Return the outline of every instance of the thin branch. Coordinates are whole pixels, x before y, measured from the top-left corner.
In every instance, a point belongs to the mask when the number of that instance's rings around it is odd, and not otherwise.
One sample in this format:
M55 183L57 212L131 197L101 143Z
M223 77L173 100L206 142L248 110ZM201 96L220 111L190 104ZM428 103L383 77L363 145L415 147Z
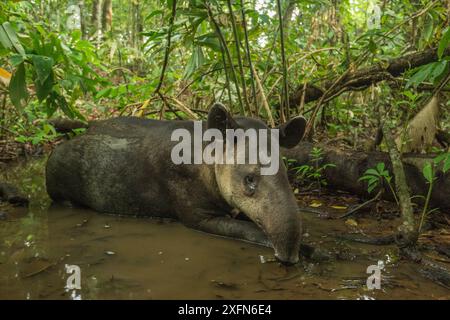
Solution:
M241 96L238 82L236 72L234 68L233 61L224 36L217 22L214 17L213 13L207 1L205 1L205 6L207 9L208 15L216 30L216 32L220 40L222 51L223 49L222 56L224 51L226 55L230 65L236 88L236 92L238 97L238 100L241 110L242 113L245 114L245 110L244 105L243 105ZM225 69L227 69L225 65Z
M244 34L245 38L245 42L247 58L249 64L252 89L253 101L254 99L256 114L258 110L258 105L257 101L256 90L254 75L253 70L253 65L251 57L249 41L247 26L245 11L245 0L241 0L241 12L243 23Z
M263 106L265 108L267 115L269 119L269 122L272 128L275 127L274 119L273 118L272 113L271 111L265 95L264 92L261 82L256 71L252 65L252 72L254 75L254 77L258 86ZM259 111L258 109L258 113L259 115Z
M170 49L171 45L171 39L174 22L176 16L176 12L177 0L172 0L172 7L171 16L169 22L169 28L167 38L167 42L165 50L165 54L164 58L163 67L161 71L159 82L157 88L155 89L155 93L160 97L163 102L163 105L161 109L160 115L160 119L162 119L164 112L165 106L168 106L167 102L164 97L162 93L160 91L163 83L166 70L169 58Z
M285 55L285 51L283 25L283 17L281 7L281 1L277 0L277 8L279 21L280 39L281 55L282 59L283 77L283 97L281 102L281 106L280 113L283 123L286 118L289 120L290 116L289 107L289 93L288 89L287 68L286 59Z
M230 17L232 26L234 40L235 44L236 54L237 57L239 70L241 78L244 100L247 110L251 111L250 110L250 106L249 105L246 85L244 71L243 72L242 60L240 52L240 43L237 31L236 23L232 6L231 1L232 0L227 0L227 3Z

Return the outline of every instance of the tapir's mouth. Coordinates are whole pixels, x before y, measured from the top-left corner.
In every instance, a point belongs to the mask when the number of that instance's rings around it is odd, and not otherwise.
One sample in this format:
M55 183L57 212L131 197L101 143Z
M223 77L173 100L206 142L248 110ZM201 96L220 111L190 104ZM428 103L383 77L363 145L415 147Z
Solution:
M275 257L278 261L284 265L288 266L295 265L299 260L298 255L297 257L293 259L289 259L281 258L277 252L275 250Z

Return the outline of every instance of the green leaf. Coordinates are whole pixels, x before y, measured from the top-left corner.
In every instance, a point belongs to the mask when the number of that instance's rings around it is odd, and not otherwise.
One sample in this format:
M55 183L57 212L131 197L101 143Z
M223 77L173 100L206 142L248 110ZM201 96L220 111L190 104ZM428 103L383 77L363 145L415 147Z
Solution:
M447 60L441 60L443 61L436 62L435 66L429 77L430 82L434 82L436 78L438 78L442 76L445 73L448 62Z
M382 162L381 162L377 164L376 167L379 173L383 173L383 172L385 168L385 164Z
M450 43L450 27L447 27L444 31L442 37L439 42L437 53L438 54L438 58L441 59L445 51L449 45Z
M11 49L13 45L12 44L6 32L3 28L3 26L0 26L0 42L6 50L7 49Z
M370 180L375 179L379 180L378 179L376 176L370 175L365 175L361 177L357 180L359 181Z
M369 174L371 175L380 176L379 172L376 170L372 168L370 168L366 170L365 175Z
M450 168L450 156L448 156L445 161L443 168L443 172L446 173Z
M46 111L45 109L48 118L49 118L55 113L58 107L58 105L56 99L57 93L53 92L52 92L46 101Z
M202 49L200 46L196 46L193 51L191 58L188 63L184 74L184 78L189 78L204 62L204 58L203 54Z
M406 85L406 89L412 85L415 87L427 79L433 71L436 66L436 63L431 63L424 66L420 67L416 69L417 71L408 81Z
M215 33L209 33L204 35L203 35L196 38L196 43L201 46L207 47L217 52L221 52L221 45L219 39Z
M25 57L25 51L23 47L18 39L17 35L13 28L11 26L9 22L5 22L2 26L13 47L14 47L19 54Z
M149 19L154 16L158 15L162 15L164 14L164 10L158 9L153 11L145 18L145 21Z
M423 175L429 184L430 183L433 181L433 169L431 165L431 163L426 163L423 169Z
M35 81L36 96L37 96L39 101L42 101L47 98L47 97L50 93L52 90L54 82L54 78L53 73L52 71L43 84L37 79Z
M368 192L370 193L376 188L378 184L373 184L368 187Z
M24 62L18 66L11 79L9 86L10 99L14 106L20 110L22 110L25 105L27 99L29 95L27 90L26 83L26 78Z
M111 87L110 87L103 89L98 92L95 97L96 99L100 99L101 98L109 95L111 91Z
M35 68L36 73L38 81L42 84L45 82L51 73L54 62L52 58L44 56L36 55L32 55L31 59Z
M432 16L428 21L425 26L424 31L422 35L422 39L427 43L430 41L433 31L433 21Z
M443 162L443 168L442 170L445 174L450 168L450 153L444 153L438 156L434 159L434 162L436 165L442 162Z
M16 67L22 63L24 62L24 57L20 55L16 54L12 55L11 54L10 61L12 65L12 66Z
M72 109L67 102L67 101L63 96L59 95L58 95L56 99L56 100L58 103L59 108L70 118L72 119L75 118L75 114Z

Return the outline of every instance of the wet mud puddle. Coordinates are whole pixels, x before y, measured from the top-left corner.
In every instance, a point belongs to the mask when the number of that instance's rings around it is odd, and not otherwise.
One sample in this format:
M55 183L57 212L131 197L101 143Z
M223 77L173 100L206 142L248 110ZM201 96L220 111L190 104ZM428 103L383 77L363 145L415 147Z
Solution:
M45 158L13 166L0 172L0 179L14 183L31 197L30 208L15 208L1 204L0 210L6 214L0 222L0 299L224 299L445 299L449 299L450 291L431 282L418 273L412 264L404 261L397 261L395 247L362 245L340 241L333 235L343 230L335 221L319 219L314 213L304 213L305 239L332 251L339 251L337 260L322 262L304 260L297 266L285 267L275 263L261 263L260 256L269 257L273 254L269 249L233 240L216 237L191 230L178 223L158 220L104 215L86 209L51 206L45 192L43 180L43 166ZM376 265L383 260L381 290L368 290L366 285L368 265ZM69 275L66 271L66 265L79 266L81 273L81 289L74 291L65 289Z

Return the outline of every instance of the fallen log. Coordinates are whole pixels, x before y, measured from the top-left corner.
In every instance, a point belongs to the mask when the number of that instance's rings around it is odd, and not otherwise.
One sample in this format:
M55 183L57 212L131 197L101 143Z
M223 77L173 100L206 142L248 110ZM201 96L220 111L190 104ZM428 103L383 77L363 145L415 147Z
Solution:
M392 177L393 175L392 165L388 153L380 152L365 152L347 151L339 150L335 148L321 145L317 146L307 142L303 142L291 149L283 149L282 153L286 158L296 160L297 165L302 165L304 164L313 165L310 161L310 154L314 146L322 148L323 153L322 159L319 163L319 166L329 163L333 164L337 167L328 167L323 171L323 175L326 179L330 187L356 194L364 198L370 198L375 195L367 193L367 183L359 180L367 169L375 167L380 162L384 162ZM407 183L412 196L418 195L425 196L427 192L428 187L422 173L423 166L434 158L434 156L421 154L408 153L402 155L402 161L404 166ZM439 170L437 172L430 203L432 208L450 209L450 172L445 174ZM386 185L382 196L388 200L393 200L391 192ZM419 204L423 202L422 198L416 197L412 201Z

